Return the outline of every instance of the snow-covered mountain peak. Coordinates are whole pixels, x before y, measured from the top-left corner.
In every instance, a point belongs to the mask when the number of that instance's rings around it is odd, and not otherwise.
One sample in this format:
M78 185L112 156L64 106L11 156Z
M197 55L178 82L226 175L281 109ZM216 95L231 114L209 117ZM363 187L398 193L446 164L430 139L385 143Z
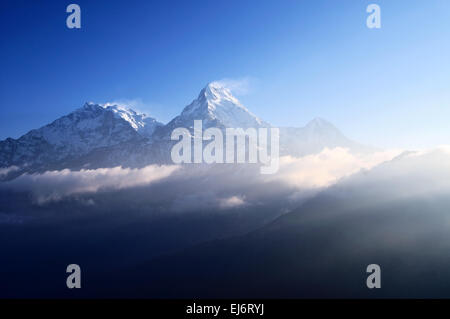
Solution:
M215 105L220 104L226 101L230 102L236 105L236 106L243 107L239 100L233 96L230 90L218 82L211 82L202 90L199 97L204 96L209 105L209 107L214 108Z
M126 121L132 128L140 134L146 137L150 137L156 128L163 125L155 119L146 115L146 114L138 112L126 106L109 103L102 104L98 104L91 102L86 102L83 107L74 112L77 115L82 118L98 118L99 115L103 113L112 113L113 117L117 119Z
M81 109L75 110L78 111L92 111L99 110L103 107L99 104L98 104L91 102L86 102Z
M184 121L203 120L207 122L217 122L225 127L244 128L252 127L269 126L267 123L265 123L243 106L236 97L234 97L229 89L217 82L211 82L202 89L196 100L195 100L183 110L180 116Z
M134 110L130 109L126 109L118 106L117 105L113 105L111 106L107 106L106 109L112 111L116 117L121 118L128 122L136 131L138 131L143 128L144 128L146 123L144 122L145 116L146 118L145 114L137 114Z

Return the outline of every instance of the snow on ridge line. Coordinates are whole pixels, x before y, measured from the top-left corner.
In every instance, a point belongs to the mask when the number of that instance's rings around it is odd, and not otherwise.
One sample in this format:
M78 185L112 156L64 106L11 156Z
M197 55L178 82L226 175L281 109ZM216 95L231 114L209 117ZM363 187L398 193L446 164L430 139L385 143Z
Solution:
M92 102L87 102L84 106L93 107L97 106L109 111L113 112L115 117L119 119L122 119L129 123L134 130L139 131L148 130L147 135L154 131L155 127L148 128L147 126L152 125L156 126L163 125L162 123L144 113L139 112L125 105L120 104L116 103L106 102L108 103L99 104Z

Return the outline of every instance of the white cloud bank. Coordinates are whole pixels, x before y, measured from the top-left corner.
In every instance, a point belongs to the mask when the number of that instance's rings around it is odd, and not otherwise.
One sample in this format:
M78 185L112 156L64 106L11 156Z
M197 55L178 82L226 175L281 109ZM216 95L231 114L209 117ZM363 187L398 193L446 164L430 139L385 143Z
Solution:
M9 166L11 167L1 168L0 169L0 178L6 177L9 173L19 170L19 167L15 166Z
M333 149L325 148L321 153L299 157L285 156L280 158L280 168L278 174L268 176L269 180L273 180L282 181L288 184L301 189L321 188L330 186L342 178L349 176L362 170L368 170L379 164L392 159L403 152L399 150L392 150L366 154L353 154L347 149L338 147Z
M283 205L287 205L289 200L293 200L292 204L297 206L296 202L312 196L322 189L334 184L342 178L358 172L363 169L369 169L398 155L401 151L391 151L360 155L353 154L342 148L333 149L325 149L320 153L297 158L288 156L280 158L280 168L277 174L269 175L261 175L257 166L242 166L230 164L222 164L198 166L194 165L177 166L162 166L152 165L138 169L124 168L120 167L73 171L67 169L59 171L50 171L40 174L25 174L11 181L2 183L2 187L31 193L35 203L42 204L53 201L58 201L73 195L92 194L102 191L113 191L148 185L164 180L163 186L158 184L140 200L148 201L149 205L176 212L213 209L224 210L260 205L264 206L271 201L283 199ZM89 204L95 202L91 198Z
M94 193L103 190L118 190L133 187L144 186L168 177L177 170L180 166L164 166L150 165L143 168L135 169L118 167L87 170L73 171L66 169L59 171L50 171L40 174L25 174L5 184L4 186L17 190L31 191L34 195L37 202L41 204L50 201L56 201L68 196L83 193Z

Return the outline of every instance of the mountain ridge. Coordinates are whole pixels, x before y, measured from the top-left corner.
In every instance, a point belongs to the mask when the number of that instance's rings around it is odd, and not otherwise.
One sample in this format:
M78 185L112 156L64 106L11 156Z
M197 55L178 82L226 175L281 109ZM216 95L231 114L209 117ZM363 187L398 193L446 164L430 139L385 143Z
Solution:
M13 171L15 176L25 172L36 172L54 169L78 169L86 167L94 168L118 166L136 167L152 164L170 164L170 148L176 142L171 140L171 132L178 127L188 128L192 133L194 120L202 120L204 129L209 127L228 128L273 127L268 123L262 120L248 110L232 94L230 90L216 82L211 82L202 89L197 98L184 108L181 113L165 125L150 117L126 107L108 103L103 105L90 102L44 126L30 131L17 139L9 138L0 142L0 167L5 168L14 166L21 168ZM324 119L316 118L303 127L295 128L280 128L280 155L301 156L321 151L325 147L345 147L359 151L364 150L360 145L348 139L333 125Z

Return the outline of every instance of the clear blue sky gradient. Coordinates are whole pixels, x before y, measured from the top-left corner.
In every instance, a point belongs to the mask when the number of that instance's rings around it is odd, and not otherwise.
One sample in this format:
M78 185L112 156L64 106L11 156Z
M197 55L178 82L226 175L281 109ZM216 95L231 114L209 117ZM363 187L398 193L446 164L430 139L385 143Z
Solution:
M369 1L357 0L261 1L251 0L229 1L88 1L82 0L60 1L19 1L1 0L0 5L0 140L10 136L16 138L33 128L37 128L81 106L86 101L103 102L141 99L140 108L165 123L192 101L207 82L222 79L249 79L250 88L246 94L237 96L253 113L277 126L302 126L314 117L323 117L336 125L348 136L363 143L384 147L418 148L450 143L450 0ZM66 28L66 6L71 3L80 4L83 27L79 30ZM381 6L382 28L378 30L366 28L366 6L375 2Z

